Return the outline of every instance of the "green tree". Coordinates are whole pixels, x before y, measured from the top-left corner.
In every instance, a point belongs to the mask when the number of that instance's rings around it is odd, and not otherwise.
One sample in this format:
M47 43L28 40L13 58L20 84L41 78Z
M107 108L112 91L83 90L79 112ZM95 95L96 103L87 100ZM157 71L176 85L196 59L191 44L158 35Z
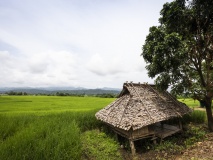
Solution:
M164 90L171 86L172 92L176 94L187 93L192 94L194 98L200 101L203 100L205 103L209 130L213 132L213 120L211 106L213 95L213 0L174 0L173 2L164 4L163 8L160 13L161 17L159 19L160 25L151 27L148 35L142 49L142 55L147 64L146 68L148 72L149 77L153 78L156 77L155 83L159 88Z

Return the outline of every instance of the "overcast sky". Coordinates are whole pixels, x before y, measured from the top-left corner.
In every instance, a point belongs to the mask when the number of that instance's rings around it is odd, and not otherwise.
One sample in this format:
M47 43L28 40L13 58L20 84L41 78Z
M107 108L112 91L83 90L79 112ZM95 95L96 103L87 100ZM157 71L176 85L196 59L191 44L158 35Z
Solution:
M50 0L0 0L0 87L33 87L66 86L93 88L108 87L121 88L125 81L142 82L146 82L153 83L153 80L148 78L143 59L140 55L142 51L141 49L147 35L150 27L154 25L158 25L158 21L163 4L167 2L171 2L171 0Z

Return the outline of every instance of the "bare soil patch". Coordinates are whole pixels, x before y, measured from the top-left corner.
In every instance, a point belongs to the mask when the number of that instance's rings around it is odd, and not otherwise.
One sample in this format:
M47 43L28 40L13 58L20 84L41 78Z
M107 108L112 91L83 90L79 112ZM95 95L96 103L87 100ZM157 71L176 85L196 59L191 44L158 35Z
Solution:
M207 159L212 160L213 158L213 133L208 133L206 136L205 140L201 142L197 142L196 144L189 148L184 151L183 155L179 156L176 157L177 160L188 159L197 159L201 160L201 159L205 160Z

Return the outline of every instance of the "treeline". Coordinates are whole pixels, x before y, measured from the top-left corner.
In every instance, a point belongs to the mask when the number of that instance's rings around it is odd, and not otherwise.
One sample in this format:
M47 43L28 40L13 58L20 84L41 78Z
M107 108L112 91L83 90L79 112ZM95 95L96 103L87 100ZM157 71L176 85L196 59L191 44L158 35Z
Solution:
M117 94L110 93L96 94L90 94L88 95L84 93L79 94L75 93L74 93L58 92L49 94L41 93L34 94L30 94L26 92L20 92L12 91L8 91L10 92L6 92L3 94L10 95L15 95L19 96L26 95L37 95L52 96L68 96L83 97L90 96L94 97L109 98L115 98L119 95Z
M54 96L74 96L83 97L86 95L84 94L79 94L67 93L61 92L57 92L54 94L47 94L51 96L52 96L56 95Z
M0 94L17 95L47 95L56 96L54 95L63 96L87 96L85 95L92 96L110 97L111 97L119 94L121 90L114 90L96 89L88 89L70 90L51 90L37 89L33 89L29 88L31 89L13 89L7 90L3 89L2 91L0 88Z
M81 97L90 96L94 97L109 98L115 98L119 95L117 94L108 93L98 94L92 94L88 95L84 93L82 94L78 94L68 93L58 92L57 91L56 96L76 96Z
M29 95L25 92L19 92L11 91L9 92L5 92L6 95Z
M118 96L118 94L97 94L96 97L107 98L117 98Z

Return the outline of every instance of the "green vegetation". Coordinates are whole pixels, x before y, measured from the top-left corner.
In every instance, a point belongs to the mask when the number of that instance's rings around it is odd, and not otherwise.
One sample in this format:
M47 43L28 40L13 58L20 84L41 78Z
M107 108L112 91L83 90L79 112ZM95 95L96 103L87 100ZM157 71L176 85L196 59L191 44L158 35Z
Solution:
M167 90L171 85L171 92L175 95L182 95L180 94L192 95L194 99L199 100L206 109L207 119L209 130L213 133L213 118L212 114L213 86L212 84L213 80L213 53L212 55L213 35L213 0L174 0L173 1L165 4L160 12L159 25L150 27L149 32L146 38L145 43L142 48L142 55L147 64L146 68L148 72L148 77L155 78L155 83L159 89Z
M187 104L187 106L191 106L189 107L194 108L200 107L200 104L198 100L195 100L191 98L185 98L187 99L180 98L182 99L177 99L181 102Z
M56 160L61 159L65 160L72 159L76 160L83 159L122 159L118 147L118 143L116 143L112 135L107 133L107 130L100 121L97 121L94 115L100 109L107 105L115 99L113 98L85 97L71 97L67 96L63 97L59 96L0 96L0 159L9 160L15 159L19 160L26 159L30 159L34 160L41 159ZM156 150L163 150L169 148L176 150L181 149L192 144L203 137L204 133L201 128L192 128L192 126L186 134L185 132L185 139L180 146L178 145L173 145L175 148L170 147L177 139L171 139L156 147ZM195 111L190 115L183 116L183 121L187 123L191 122L200 123L206 122L206 116L204 111ZM185 101L179 100L192 106L192 108L196 108L198 103L188 99L183 100ZM153 148L150 144L146 144L152 148ZM102 128L102 131L97 130Z
M184 116L182 121L183 121L184 124L190 123L191 122L201 124L201 123L205 123L207 120L205 109L204 107L203 111L200 107L200 104L198 100L190 99L192 98L188 98L186 99L177 99L181 102L184 103L188 106L193 109L193 112L191 114L187 115Z
M30 114L28 113L39 114L46 114L71 111L72 112L81 111L85 111L98 110L102 108L114 100L114 99L110 98L106 98L104 99L93 97L70 97L44 96L0 96L0 113L11 114L18 114L25 113Z
M0 155L1 159L7 160L17 159L15 160L30 159L36 160L39 159L46 159L50 160L67 159L81 159L83 152L87 150L84 142L93 143L87 136L88 130L93 133L93 129L100 127L100 122L96 120L94 115L96 111L113 101L115 99L88 97L60 97L38 96L0 96ZM102 145L107 145L101 149L102 157L106 157L110 154L120 156L117 152L116 145L109 145L113 141L106 134L104 138L98 134L97 139L101 138ZM95 156L91 154L84 155L85 156Z
M2 159L35 159L56 159L54 160L61 159L79 159L81 155L80 129L74 120L67 119L65 120L63 115L58 115L53 117L49 116L43 117L35 117L37 116L32 117L29 115L24 117L23 121L21 116L16 117L12 119L17 121L10 121L10 117L2 117L6 123L0 124L1 132L0 155ZM7 126L7 121L9 121L9 127ZM5 132L4 128L8 128ZM28 120L32 120L29 123Z
M205 123L206 121L206 115L205 111L194 110L191 114L187 115L184 115L183 120L182 118L183 124L191 123L189 122L191 122L199 124Z
M121 156L118 150L118 143L112 139L107 136L106 133L98 131L99 130L93 130L91 131L87 131L82 135L83 149L84 147L83 154L83 158L87 159L88 155L91 159L104 160L117 160L121 159Z
M169 154L181 153L182 150L191 146L195 143L201 141L205 138L205 134L208 133L200 126L189 125L188 128L188 130L182 134L171 136L173 137L168 137L167 140L164 141L160 144L154 145L153 147L156 151L160 152L165 151L171 153Z

